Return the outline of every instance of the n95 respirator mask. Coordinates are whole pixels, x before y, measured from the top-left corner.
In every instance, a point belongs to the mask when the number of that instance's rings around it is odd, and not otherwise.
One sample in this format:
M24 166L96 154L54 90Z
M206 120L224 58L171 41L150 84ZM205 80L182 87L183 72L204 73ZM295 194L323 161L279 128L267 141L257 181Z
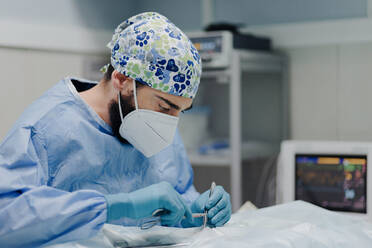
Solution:
M158 153L165 148L173 143L174 136L176 131L179 118L174 116L150 110L138 108L138 104L136 90L136 83L133 79L133 90L134 94L135 110L131 112L123 118L119 91L118 95L119 111L122 122L119 131L120 135L138 150L147 157L150 157Z

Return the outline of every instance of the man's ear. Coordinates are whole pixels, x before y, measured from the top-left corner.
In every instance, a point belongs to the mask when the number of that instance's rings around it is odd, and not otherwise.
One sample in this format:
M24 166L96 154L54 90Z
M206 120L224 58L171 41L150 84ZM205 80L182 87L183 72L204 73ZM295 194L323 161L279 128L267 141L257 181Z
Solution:
M111 79L113 86L116 90L120 91L122 95L124 95L128 96L132 94L133 90L133 79L130 78L119 72L115 70L112 73Z

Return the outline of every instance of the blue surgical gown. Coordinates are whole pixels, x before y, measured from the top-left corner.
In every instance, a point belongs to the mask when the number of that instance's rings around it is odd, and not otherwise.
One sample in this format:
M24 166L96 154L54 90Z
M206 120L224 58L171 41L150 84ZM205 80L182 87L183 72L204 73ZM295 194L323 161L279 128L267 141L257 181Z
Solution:
M0 145L0 247L34 247L89 238L97 233L106 221L107 209L103 195L124 192L130 192L163 181L168 181L190 203L199 196L193 185L193 173L178 131L175 137L173 144L158 154L150 158L145 157L131 145L122 144L113 136L111 127L100 118L95 111L84 102L78 93L95 85L95 82L74 78L66 78L58 83L27 108ZM122 219L121 224L131 224L129 220Z

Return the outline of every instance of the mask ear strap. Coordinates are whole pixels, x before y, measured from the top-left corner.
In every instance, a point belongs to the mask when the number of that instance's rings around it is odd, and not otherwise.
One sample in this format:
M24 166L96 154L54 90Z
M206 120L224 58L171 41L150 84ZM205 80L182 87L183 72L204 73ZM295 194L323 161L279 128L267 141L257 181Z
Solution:
M119 111L121 119L122 121L123 119L123 117L121 105L121 99L120 90L118 93L118 97Z
M136 82L137 81L133 80L133 88L134 96L136 111L138 108L137 96L136 91ZM121 99L120 90L118 93L118 97L119 111L121 119L122 121L123 119L123 117L121 105Z
M133 80L133 88L134 98L136 110L138 110L137 93L136 95L136 82L137 81Z

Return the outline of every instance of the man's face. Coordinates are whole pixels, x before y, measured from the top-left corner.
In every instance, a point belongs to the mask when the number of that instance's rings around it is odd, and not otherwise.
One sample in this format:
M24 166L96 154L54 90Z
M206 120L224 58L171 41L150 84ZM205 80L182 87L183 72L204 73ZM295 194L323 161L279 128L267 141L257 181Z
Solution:
M178 117L181 111L189 110L192 106L192 99L187 98L168 94L144 85L142 85L136 89L137 93L137 97L138 105L139 109L145 109L163 113ZM112 130L114 135L123 143L129 143L128 141L121 137L119 131L121 123L119 108L117 98L109 104L109 113ZM135 110L135 107L133 91L131 89L130 94L121 93L121 106L122 110L123 118L131 112ZM122 92L128 92L127 90Z

